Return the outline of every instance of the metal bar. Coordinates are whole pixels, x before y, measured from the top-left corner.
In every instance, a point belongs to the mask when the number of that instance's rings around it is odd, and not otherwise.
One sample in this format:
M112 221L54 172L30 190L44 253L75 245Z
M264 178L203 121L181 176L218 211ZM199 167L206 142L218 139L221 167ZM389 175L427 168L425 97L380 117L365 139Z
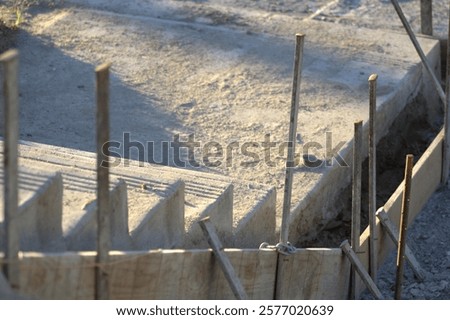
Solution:
M396 246L398 251L398 245L399 239L398 237L399 233L396 227L389 218L388 214L384 210L384 208L380 208L377 212L377 216L384 229L393 242ZM411 249L405 243L405 256L413 271L418 280L422 282L425 277L424 273L419 263L415 257Z
M218 237L214 227L211 222L209 216L199 221L200 226L206 238L214 253L218 260L220 266L236 298L240 300L247 300L248 298L244 288L231 263L227 255L223 251L223 247L219 238Z
M378 75L373 74L368 78L369 84L369 189L369 209L369 227L370 231L369 246L369 271L373 280L376 281L377 265L377 240L378 240L376 228L376 150L376 88Z
M4 145L4 215L5 237L4 241L5 247L5 259L6 263L3 267L5 275L13 289L17 289L19 285L18 264L18 254L20 247L19 231L17 223L18 207L18 160L19 112L18 73L19 55L17 50L10 50L0 56L0 61L4 70L4 80L3 84L4 96Z
M361 262L358 258L355 253L352 249L347 239L340 245L340 247L349 260L352 265L358 273L366 286L372 294L376 299L384 299L382 294L370 276L364 268L363 264Z
M397 0L391 0L400 19L414 46L422 62L430 76L435 87L444 105L446 100L445 94L441 86L440 82L434 73L421 47L405 16Z
M449 16L448 31L447 47L446 70L446 100L445 107L444 130L443 158L442 171L442 184L445 185L448 180L450 161L450 3L449 1L448 18Z
M400 227L397 260L396 285L395 290L395 299L401 299L402 288L404 267L406 238L408 225L409 211L411 191L411 186L413 163L413 156L409 154L406 157L406 162L404 184L404 189L403 193L401 214Z
M286 172L284 194L283 204L282 221L280 236L280 243L288 243L289 227L289 222L291 205L291 201L293 177L293 172L295 160L295 139L296 135L299 101L299 95L301 79L301 73L303 58L303 51L305 34L296 34L296 44L294 66L294 71L291 103L290 124L288 140L289 144L286 165Z
M421 33L423 34L432 36L433 32L433 28L432 9L432 0L421 0L420 3L421 29Z
M109 175L109 166L107 150L103 150L104 144L109 141L109 72L110 64L102 64L96 68L96 78L97 110L96 114L97 134L97 255L96 260L97 264L95 277L96 283L95 291L96 299L109 299L109 290L108 275L104 267L109 259L109 252L111 244L110 226Z
M351 246L356 253L358 253L360 249L360 229L361 207L361 183L362 153L362 128L363 122L359 121L354 123L354 139L353 156L352 179L352 216L351 239ZM357 289L356 275L356 271L352 266L351 279L351 292L350 294L352 299L359 299L359 293Z

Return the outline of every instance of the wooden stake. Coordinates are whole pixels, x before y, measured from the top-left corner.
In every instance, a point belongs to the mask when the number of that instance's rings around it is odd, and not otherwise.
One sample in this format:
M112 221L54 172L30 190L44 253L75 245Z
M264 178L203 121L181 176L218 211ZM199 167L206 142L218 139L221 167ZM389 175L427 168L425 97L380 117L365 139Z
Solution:
M377 241L378 239L376 229L376 88L378 75L372 74L369 78L369 152L369 225L370 229L369 250L369 268L370 274L373 280L376 281L377 265Z
M355 253L352 249L348 241L349 240L345 240L340 247L351 263L360 276L365 285L376 299L384 299L382 294L370 276L364 268L363 264L361 262L358 258Z
M18 264L18 254L20 247L19 231L17 223L18 207L18 159L19 115L18 65L19 61L19 55L17 50L10 50L0 56L0 61L3 66L4 72L4 81L3 85L4 95L4 129L4 197L5 253L5 259L6 263L3 268L5 275L13 289L17 289L19 285Z
M401 299L402 288L404 267L405 253L405 249L407 232L409 211L411 190L411 186L413 163L413 155L408 154L406 158L405 176L404 183L404 187L402 203L400 226L397 260L396 286L395 293L395 299Z
M96 68L97 100L97 112L96 116L97 130L97 255L96 260L97 264L96 269L96 299L109 299L109 294L108 275L104 267L107 263L109 259L109 253L111 242L110 226L109 175L109 169L108 154L103 153L103 145L109 141L109 72L110 64L102 64Z
M296 34L296 45L294 65L294 71L292 92L290 120L289 137L289 144L286 165L286 172L284 194L283 204L282 221L280 236L280 243L288 243L289 227L289 223L291 203L293 172L295 160L295 142L297 126L299 100L299 96L301 77L301 73L303 57L303 48L305 35L301 34Z
M351 246L356 253L358 253L360 249L360 228L361 206L361 178L362 156L362 121L354 122L354 138L353 157L352 180L352 218L351 241ZM356 271L352 266L351 281L351 299L359 299L359 293L357 289L356 275Z
M433 32L432 8L432 0L422 0L420 1L421 7L420 6L421 26L421 33L423 34L432 36Z
M389 218L388 214L383 210L385 209L381 208L377 211L377 215L383 227L386 232L398 249L399 236L399 232L396 227ZM423 281L425 277L424 273L413 253L406 243L405 246L405 255L406 259L409 263L415 275L419 281Z
M199 223L204 234L215 255L217 258L220 266L236 298L240 300L247 300L248 298L244 288L231 263L227 255L223 252L223 248L221 242L218 237L214 227L211 222L209 216L199 221Z
M446 100L445 107L444 130L443 156L442 175L442 184L445 185L448 180L450 161L450 1L449 3L448 15L449 19L448 33L447 48L446 71Z
M402 23L414 46L422 62L430 76L435 88L439 94L440 98L445 105L446 98L443 90L440 83L429 63L420 45L417 40L417 39L404 14L397 0L391 0L392 3Z

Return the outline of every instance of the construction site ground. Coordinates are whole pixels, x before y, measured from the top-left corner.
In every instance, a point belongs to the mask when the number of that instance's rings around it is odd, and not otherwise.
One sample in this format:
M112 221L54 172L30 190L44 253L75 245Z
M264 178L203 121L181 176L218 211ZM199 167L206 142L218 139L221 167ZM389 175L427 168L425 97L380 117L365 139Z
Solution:
M255 148L255 142L260 149L267 133L278 145L287 140L291 92L294 33L306 33L305 51L297 141L300 162L294 176L293 209L302 212L302 202L321 193L329 183L336 182L337 189L329 193L330 203L321 203L322 209L316 218L299 218L300 229L292 233L309 240L317 236L317 232L335 222L342 206L334 209L336 197L349 185L350 169L342 167L347 182L329 176L330 167L309 168L301 163L302 147L309 142L317 142L325 147L327 132L331 132L333 148L342 141L340 152L346 159L354 121L368 119L368 90L367 79L371 73L379 73L378 100L381 117L380 133L384 136L401 110L391 106L412 103L411 95L433 93L423 79L420 61L389 2L351 1L176 1L137 1L68 0L51 7L40 5L29 9L19 30L15 35L15 44L21 51L21 139L41 143L88 151L95 151L94 69L97 64L107 61L113 62L111 85L111 110L112 140L123 141L123 132L129 132L131 141L172 141L177 133L184 142L192 132L199 143L218 142L225 151L232 142L244 144L258 154L259 160L237 152L232 154L232 166L226 166L225 157L221 165L214 167L204 165L187 169L227 176L244 182L249 191L261 185L275 186L277 193L277 216L279 225L284 184L284 154L273 154L270 165L264 159L264 150ZM445 188L435 194L410 230L410 245L428 274L425 282L419 285L408 272L405 293L408 298L448 299L450 269L449 232L450 228L449 191ZM392 257L381 272L378 285L389 296L395 273ZM446 1L435 1L436 35L442 37L446 32ZM439 66L439 42L422 37L420 41L435 66ZM414 30L418 30L418 0L402 3ZM244 190L240 190L234 210L239 215L240 208L246 208ZM318 160L327 160L323 150L311 149ZM158 162L161 156L158 148L154 155ZM131 158L137 159L139 155L131 153ZM429 99L434 103L438 100L434 96ZM427 120L432 126L434 118Z

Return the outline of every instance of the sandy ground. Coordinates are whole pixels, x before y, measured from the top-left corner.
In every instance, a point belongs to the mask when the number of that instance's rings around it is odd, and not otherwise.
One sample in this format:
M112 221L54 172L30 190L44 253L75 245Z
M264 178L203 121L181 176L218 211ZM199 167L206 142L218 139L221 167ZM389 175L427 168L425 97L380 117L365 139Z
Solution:
M286 1L282 3L270 1L143 1L67 0L57 8L48 9L43 6L31 8L18 39L21 50L21 139L90 151L94 151L93 68L104 61L113 61L111 85L111 139L124 143L124 133L129 133L129 141L154 142L155 149L145 147L143 156L149 161L148 151L154 151L153 160L160 163L162 141L172 142L179 135L180 143L186 142L190 134L195 134L195 141L200 145L195 158L202 166L193 169L221 174L258 184L276 186L278 195L278 213L281 213L286 146L291 96L294 34L300 30L308 35L305 50L297 140L299 168L295 171L293 206L305 198L329 168L324 166L311 169L302 164L302 155L311 154L322 161L326 159L327 132L331 132L330 149L342 150L352 136L353 121L368 118L367 79L372 72L382 75L378 88L378 103L382 105L398 88L398 83L418 61L412 46L404 46L388 33L378 33L374 39L339 24L322 24L319 18L332 8L327 1ZM320 226L333 217L333 210L326 208L317 214ZM270 133L270 142L275 144L269 156L263 144ZM136 148L129 154L122 148L116 153L138 159ZM213 165L208 165L202 156L207 154L220 155L212 159ZM305 218L304 225L316 224ZM329 28L333 25L333 37ZM190 155L182 155L185 161Z

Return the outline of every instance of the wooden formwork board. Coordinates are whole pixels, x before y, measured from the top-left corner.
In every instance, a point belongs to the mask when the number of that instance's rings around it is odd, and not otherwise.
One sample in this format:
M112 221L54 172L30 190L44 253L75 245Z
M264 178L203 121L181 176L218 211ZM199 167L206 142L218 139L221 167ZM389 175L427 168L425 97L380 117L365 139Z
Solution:
M156 250L147 252L111 252L109 263L105 268L109 275L110 299L234 299L234 296L211 250ZM46 254L36 253L21 253L19 269L20 276L19 287L19 293L24 296L37 299L94 299L94 282L95 252ZM250 299L272 299L275 282L277 255L275 250L249 250L227 249L226 253L229 257Z
M109 265L105 267L110 276L110 299L234 299L234 296L211 250L158 250L146 252L112 252ZM90 252L77 253L46 254L36 253L22 253L20 259L20 288L19 292L22 296L38 299L94 299L94 280L95 252ZM279 299L347 299L350 270L349 264L339 249L300 249L290 256L281 256L285 259L286 273L282 282L284 286L283 295ZM273 250L255 250L225 249L227 254L250 299L274 299L277 262L277 252Z
M440 185L441 181L442 158L443 138L444 134L442 130L414 166L413 170L411 192L411 197L409 217L410 224L420 212L423 207L431 196ZM402 182L391 196L384 206L385 211L394 225L398 228L400 223L400 215L404 184ZM392 241L384 230L382 230L380 222L377 219L378 241L378 269L394 247ZM358 255L366 269L369 267L368 242L370 232L368 228L362 234L360 238L360 254Z
M350 281L350 264L342 253L341 249L297 249L295 253L287 256L280 255L279 268L284 268L282 275L283 279L278 279L277 287L279 285L277 299L290 299L311 300L330 299L334 300L339 299L347 299Z

